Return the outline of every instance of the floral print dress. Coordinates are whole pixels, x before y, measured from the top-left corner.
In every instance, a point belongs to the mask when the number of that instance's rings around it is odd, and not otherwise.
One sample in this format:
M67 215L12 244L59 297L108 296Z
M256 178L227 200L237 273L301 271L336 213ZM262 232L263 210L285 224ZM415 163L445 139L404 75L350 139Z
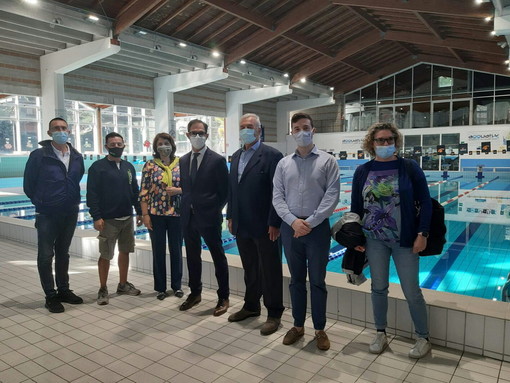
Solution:
M387 242L399 242L399 236L401 223L400 210L400 200L398 186L398 169L375 170L370 171L363 189L364 209L364 214L362 222L363 231L368 238L380 240Z
M180 201L181 195L171 196L166 192L167 185L162 182L164 170L153 161L155 160L148 160L144 166L142 173L140 192L140 201L148 203L149 214L161 216L180 216L179 211ZM180 172L179 165L176 165L172 170L172 186L176 187L180 187Z

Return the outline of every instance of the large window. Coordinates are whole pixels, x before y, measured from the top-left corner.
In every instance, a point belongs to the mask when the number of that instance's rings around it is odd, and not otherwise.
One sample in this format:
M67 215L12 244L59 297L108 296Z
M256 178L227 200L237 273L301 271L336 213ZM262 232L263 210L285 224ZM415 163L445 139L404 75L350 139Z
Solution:
M344 131L366 130L373 122L394 122L401 129L475 125L510 124L510 76L505 76L429 64L420 64L345 95L345 120Z
M222 154L225 153L225 141L224 118L210 116L196 115L180 114L175 118L176 122L176 135L177 155L183 155L191 150L191 145L186 135L188 122L195 119L199 119L208 124L208 131L209 137L206 143L207 146L218 153Z
M39 98L31 96L0 96L0 154L12 154L22 152L30 151L38 147L38 143L42 137L39 136L40 112L40 103Z

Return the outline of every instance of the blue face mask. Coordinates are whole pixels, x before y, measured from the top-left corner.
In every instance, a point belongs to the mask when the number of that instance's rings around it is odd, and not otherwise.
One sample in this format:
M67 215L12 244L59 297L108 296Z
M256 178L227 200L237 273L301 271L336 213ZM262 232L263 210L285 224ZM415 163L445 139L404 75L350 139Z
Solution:
M51 136L53 140L55 143L60 145L65 144L68 140L68 133L64 131L54 131Z
M375 150L376 156L383 159L387 159L394 155L394 154L396 150L395 145L386 145L388 146L382 145L384 146L375 146Z
M241 130L240 131L240 139L243 145L245 145L253 143L256 139L255 133L255 129L251 129L245 128Z

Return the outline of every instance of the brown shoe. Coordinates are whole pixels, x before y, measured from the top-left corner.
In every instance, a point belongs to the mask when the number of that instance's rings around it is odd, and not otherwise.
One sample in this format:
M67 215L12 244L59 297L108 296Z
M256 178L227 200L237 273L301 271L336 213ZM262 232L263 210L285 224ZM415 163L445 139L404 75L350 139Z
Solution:
M228 321L231 322L235 322L242 321L248 318L252 317L256 317L260 316L260 311L250 311L243 308L241 310L232 314L228 317Z
M268 335L272 334L278 330L280 323L281 322L279 318L269 317L268 317L266 322L265 322L260 330L261 335Z
M227 299L222 299L220 298L214 310L213 315L216 316L220 316L226 313L229 306L229 300Z
M329 349L330 347L330 342L327 335L323 330L318 330L320 331L316 331L315 338L317 341L317 348L324 351Z
M201 295L192 295L190 294L187 298L181 305L179 309L181 311L185 311L191 308L201 302Z
M289 345L293 344L300 338L304 335L304 329L303 327L300 331L296 327L292 327L286 334L283 340L283 344L285 345Z

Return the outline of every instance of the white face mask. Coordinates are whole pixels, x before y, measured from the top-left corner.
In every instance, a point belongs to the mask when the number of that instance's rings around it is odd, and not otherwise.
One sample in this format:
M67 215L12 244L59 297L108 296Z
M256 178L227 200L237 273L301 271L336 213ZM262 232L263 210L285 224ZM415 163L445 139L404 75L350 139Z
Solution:
M296 142L299 147L306 147L313 143L313 136L312 131L304 131L302 130L298 132L293 134L293 136Z
M189 139L192 146L195 150L199 150L203 148L205 145L206 139L208 138L204 137L196 136L195 137L191 136Z

